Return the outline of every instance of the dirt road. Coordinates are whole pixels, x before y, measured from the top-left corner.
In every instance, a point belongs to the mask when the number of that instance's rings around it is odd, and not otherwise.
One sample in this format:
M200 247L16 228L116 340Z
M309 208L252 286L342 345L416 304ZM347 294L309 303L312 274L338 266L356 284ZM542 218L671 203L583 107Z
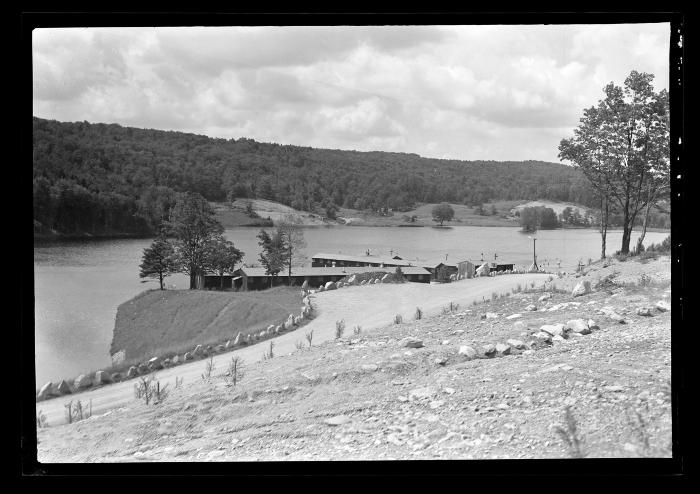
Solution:
M316 317L308 324L299 329L282 335L274 339L274 353L278 355L288 354L295 351L295 342L300 341L306 343L305 334L313 329L313 343L317 344L334 338L335 322L344 319L346 324L346 332L351 332L354 325L361 325L363 333L392 323L395 314L400 314L406 322L413 319L416 307L420 307L426 316L439 314L443 307L453 302L465 307L476 301L488 300L492 293L506 293L519 284L524 287L532 282L539 286L549 277L545 274L521 274L465 280L446 284L407 283L400 285L382 285L356 286L311 295ZM65 404L72 400L81 400L85 405L91 401L94 416L125 405L134 399L134 379L83 392L51 399L37 403L36 409L42 411L50 424L55 425L65 422ZM166 383L173 387L177 376L186 383L201 379L201 375L204 371L205 361L199 360L194 362L158 371L156 375L162 386ZM258 362L269 347L269 340L256 344L214 356L214 374L222 373L234 352L245 361Z

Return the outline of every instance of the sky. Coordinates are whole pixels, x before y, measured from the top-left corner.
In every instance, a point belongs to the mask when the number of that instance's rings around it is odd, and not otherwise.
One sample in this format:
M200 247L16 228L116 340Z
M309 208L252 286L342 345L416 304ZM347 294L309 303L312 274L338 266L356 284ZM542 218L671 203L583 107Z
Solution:
M571 136L584 110L603 98L603 87L610 82L621 85L632 70L655 74L654 89L668 88L670 24L648 24L589 25L395 26L80 28L36 29L33 33L33 115L61 121L116 123L126 126L188 132L227 139L244 137L266 142L346 150L408 152L427 157L469 160L540 160L556 162L560 139Z

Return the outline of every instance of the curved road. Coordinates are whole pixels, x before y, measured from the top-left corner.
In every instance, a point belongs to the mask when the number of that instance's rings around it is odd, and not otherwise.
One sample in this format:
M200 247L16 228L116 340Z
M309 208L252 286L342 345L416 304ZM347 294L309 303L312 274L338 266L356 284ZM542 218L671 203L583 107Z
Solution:
M392 324L395 314L401 314L405 321L412 320L417 306L423 310L425 316L436 315L452 301L467 309L474 301L489 300L493 292L506 293L520 284L524 287L534 281L539 287L550 275L533 273L469 279L443 284L408 283L404 284L353 286L327 292L318 293L310 296L314 310L314 319L301 328L281 335L275 338L274 352L278 355L285 355L296 351L295 343L300 340L306 344L305 333L313 329L313 345L334 339L336 321L344 319L346 324L346 335L352 333L353 325L360 325L363 332ZM134 400L134 384L138 381L134 379L39 402L35 408L42 411L51 427L66 422L64 405L79 398L84 404L92 400L93 415L100 415L112 409L124 406ZM176 377L183 379L185 384L201 379L206 360L198 360L156 372L161 385L168 383L172 389ZM215 375L221 373L234 353L247 362L258 362L268 348L269 340L214 356Z

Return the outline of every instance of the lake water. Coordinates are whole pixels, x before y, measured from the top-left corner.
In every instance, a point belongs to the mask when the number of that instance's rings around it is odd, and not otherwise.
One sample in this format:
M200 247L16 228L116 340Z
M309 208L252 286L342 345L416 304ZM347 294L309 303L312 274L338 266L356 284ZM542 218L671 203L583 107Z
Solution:
M151 244L150 239L121 239L48 242L35 243L34 249L35 303L35 360L38 386L49 380L74 377L79 373L111 364L109 350L117 306L144 290L158 287L156 282L142 283L138 275L143 250ZM532 261L533 241L515 227L459 227L450 228L360 227L309 227L304 229L307 246L304 253L309 257L317 252L363 255L369 248L372 254L383 255L398 254L405 259L440 260L456 261L466 259L474 261L494 259L495 253L499 262L529 265ZM558 259L563 270L573 270L578 262L598 258L600 253L600 236L595 230L565 229L538 232L536 245L538 265L555 271ZM237 228L226 230L225 235L245 252L244 262L258 262L259 248L256 237L260 228ZM168 285L182 290L190 285L185 275L175 275L166 279ZM608 252L612 253L620 247L622 231L608 233ZM644 244L660 243L668 233L649 232ZM632 238L632 246L638 237L635 233Z

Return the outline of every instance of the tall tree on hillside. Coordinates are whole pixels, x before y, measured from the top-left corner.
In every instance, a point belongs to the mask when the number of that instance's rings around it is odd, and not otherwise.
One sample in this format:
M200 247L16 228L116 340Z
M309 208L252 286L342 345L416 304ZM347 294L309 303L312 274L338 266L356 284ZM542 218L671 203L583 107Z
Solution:
M645 223L651 207L666 193L669 180L669 107L668 94L666 90L655 93L652 86L653 75L632 71L622 88L610 83L604 89L606 98L599 101L597 106L586 109L573 138L563 139L559 147L559 157L563 160L568 160L578 167L603 198L604 205L612 202L621 211L623 231L621 253L628 253L632 229L637 215L646 208Z
M301 220L298 216L290 214L284 216L279 223L277 230L284 238L287 249L285 255L285 264L288 269L289 283L291 286L291 271L293 265L302 265L306 259L303 250L307 245L305 239Z
M180 271L190 276L190 289L196 289L196 277L205 271L207 266L207 245L210 241L223 233L223 226L216 220L214 211L210 204L200 195L192 192L179 197L173 209L170 220L167 224L169 232L175 239L175 245Z
M270 285L272 288L274 277L284 268L288 250L284 236L280 231L275 232L271 235L262 229L257 236L259 245L263 248L259 258L261 263L266 270L266 274L270 276Z
M443 222L452 220L454 216L454 211L450 204L445 203L441 203L433 207L432 211L432 215L433 221L439 222L441 227L443 226Z
M206 253L205 255L207 268L219 275L220 279L220 289L224 289L223 282L225 272L233 273L237 264L242 260L244 253L235 247L233 243L222 236L218 236L209 241L206 245Z
M174 248L167 240L162 230L161 233L153 242L150 247L145 249L140 267L140 278L158 278L160 285L160 290L164 290L164 278L176 272L178 267Z

